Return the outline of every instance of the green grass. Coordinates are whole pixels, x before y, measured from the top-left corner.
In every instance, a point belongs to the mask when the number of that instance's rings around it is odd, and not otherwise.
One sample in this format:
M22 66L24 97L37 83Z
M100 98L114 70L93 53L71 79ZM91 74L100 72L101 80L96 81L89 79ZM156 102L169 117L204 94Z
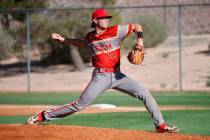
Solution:
M131 129L135 129L153 131L153 125L149 115L147 112L131 112L129 113L115 113L93 114L78 114L74 115L61 119L49 122L49 124L77 125L97 127L116 128ZM188 111L162 111L166 121L170 124L175 124L181 128L181 133L197 134L204 135L210 135L210 110L200 110ZM0 93L0 104L23 104L30 105L37 104L60 105L68 103L78 99L80 94L76 93L70 93L72 94L64 93L33 93L29 94L17 93ZM210 108L210 94L207 92L181 92L183 93L176 92L172 92L164 93L160 92L156 92L152 94L159 105L193 105L206 106ZM106 103L113 104L119 106L141 106L143 102L140 102L136 99L128 96L128 95L117 92L112 93L108 92L103 94L96 99L92 104L99 103ZM23 123L27 120L28 116L0 116L0 124L17 123Z
M68 103L78 99L80 94L76 93L70 93L72 94L64 93L38 93L24 94L4 93L0 93L0 104L29 104L27 105L33 104L37 104L56 105L60 105ZM155 98L159 105L193 105L206 106L210 106L210 94L203 92L198 92L200 93L194 92L190 93L184 92L181 93L177 92L173 92L171 93L153 93L154 98ZM113 104L119 106L141 106L143 102L140 102L136 99L125 94L117 92L112 92L114 93L104 93L96 99L93 103L93 104L98 103L104 103Z
M46 123L47 124L53 124L72 125L89 126L93 127L110 128L118 128L129 129L142 130L153 131L154 129L152 121L150 118L149 114L146 112L130 112L128 113L114 113L92 114L78 114L66 117L62 119L56 120ZM206 135L210 135L210 116L210 110L193 110L189 111L163 111L163 114L167 123L176 125L181 129L181 133L193 134ZM27 119L28 116L0 116L0 124L19 123L24 123Z

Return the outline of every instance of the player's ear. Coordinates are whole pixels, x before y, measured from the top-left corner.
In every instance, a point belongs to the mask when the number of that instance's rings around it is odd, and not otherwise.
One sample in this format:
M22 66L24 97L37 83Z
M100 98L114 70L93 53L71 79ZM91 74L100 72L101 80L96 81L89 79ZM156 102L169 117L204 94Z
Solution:
M94 18L93 21L96 25L97 23L98 22L96 18Z

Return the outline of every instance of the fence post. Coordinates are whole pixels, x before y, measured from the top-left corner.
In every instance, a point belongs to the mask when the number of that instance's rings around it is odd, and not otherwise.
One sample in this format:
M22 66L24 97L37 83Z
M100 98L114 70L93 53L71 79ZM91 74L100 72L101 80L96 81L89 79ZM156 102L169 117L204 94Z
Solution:
M30 38L30 12L27 12L26 15L26 34L27 50L27 93L30 93L31 89L31 75L30 77L31 71L31 53Z
M183 90L182 85L182 75L183 77L182 72L182 46L183 48L182 43L182 38L183 24L182 12L182 8L180 4L178 7L178 25L179 39L179 91L182 91Z
M167 9L166 4L166 0L164 0L163 3L163 18L165 26L167 26L167 12L166 9L167 11L166 7Z

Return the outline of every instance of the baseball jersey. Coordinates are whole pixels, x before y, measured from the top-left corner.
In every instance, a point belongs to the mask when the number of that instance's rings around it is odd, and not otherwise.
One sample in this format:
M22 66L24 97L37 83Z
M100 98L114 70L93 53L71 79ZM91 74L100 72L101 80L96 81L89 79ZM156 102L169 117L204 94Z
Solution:
M94 67L101 68L114 68L119 66L120 64L120 45L123 39L131 33L132 29L132 25L130 24L126 25L117 25L109 27L103 32L100 34L96 34L96 32L94 31L90 32L86 35L85 40L87 44L88 48L89 46L93 52L92 60L92 64Z

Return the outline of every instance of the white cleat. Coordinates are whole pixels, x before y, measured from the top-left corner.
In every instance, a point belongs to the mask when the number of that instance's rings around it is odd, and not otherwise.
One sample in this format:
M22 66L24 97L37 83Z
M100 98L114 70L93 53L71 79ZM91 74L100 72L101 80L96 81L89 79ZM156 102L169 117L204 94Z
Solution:
M37 113L37 114L32 116L28 118L27 124L31 125L36 124L38 124L44 121L43 118L43 113L45 112L41 112Z

